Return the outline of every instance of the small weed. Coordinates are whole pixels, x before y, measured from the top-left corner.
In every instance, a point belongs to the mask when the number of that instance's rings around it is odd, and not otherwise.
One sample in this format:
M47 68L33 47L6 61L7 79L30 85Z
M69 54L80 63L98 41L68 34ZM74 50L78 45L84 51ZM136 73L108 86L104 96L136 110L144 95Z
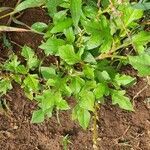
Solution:
M69 139L69 135L67 135L63 137L63 150L68 150L67 146L68 148L68 144L72 144L70 140Z

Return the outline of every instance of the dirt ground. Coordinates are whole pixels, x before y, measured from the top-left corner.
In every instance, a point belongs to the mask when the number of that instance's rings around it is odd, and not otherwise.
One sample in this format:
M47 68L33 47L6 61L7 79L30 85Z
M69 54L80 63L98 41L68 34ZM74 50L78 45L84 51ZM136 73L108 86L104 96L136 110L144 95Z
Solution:
M86 131L82 130L80 126L71 120L70 111L65 112L61 112L59 116L61 125L59 124L55 115L50 119L41 124L35 125L30 123L32 112L36 107L35 103L26 99L24 94L21 88L17 84L13 84L13 88L6 96L6 102L10 110L6 112L2 109L0 109L0 150L63 150L63 137L67 135L69 136L70 144L68 144L68 150L92 150L93 148L91 127ZM150 96L150 86L140 94L134 100L134 106L135 112L130 112L124 111L116 107L111 105L109 101L99 109L98 113L99 117L98 126L98 150L150 150L150 103L147 101ZM42 51L38 47L42 41L42 37L38 35L30 33L9 33L8 36L12 42L23 46L25 44L35 49L39 56L42 57ZM30 9L25 11L19 19L21 21L31 26L34 22L41 21L48 23L49 19L44 10L39 8L37 9ZM145 87L146 83L143 78L137 78L137 84L128 90L128 96L132 99L141 89ZM4 1L0 0L0 4L4 6L15 6L16 0L6 0ZM126 73L131 75L136 76L136 72L129 66L126 67L121 70ZM7 55L6 50L2 47L2 43L0 43L0 58L4 59ZM13 48L13 52L19 53L19 48L14 43ZM8 19L3 19L5 20L0 21L0 24L6 24ZM48 58L47 62L53 62L52 58ZM70 100L70 103L73 103L73 100Z

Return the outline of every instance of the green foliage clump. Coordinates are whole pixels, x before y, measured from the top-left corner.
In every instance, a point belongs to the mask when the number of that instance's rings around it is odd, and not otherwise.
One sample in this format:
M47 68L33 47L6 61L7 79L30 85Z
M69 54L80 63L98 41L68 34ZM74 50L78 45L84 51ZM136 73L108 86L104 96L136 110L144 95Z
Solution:
M130 100L126 95L125 87L131 86L136 82L136 78L120 73L119 66L130 64L134 69L138 70L138 75L143 77L150 75L150 57L147 44L150 42L150 32L144 30L144 25L139 24L139 20L143 17L143 10L137 9L138 5L133 6L127 1L120 3L116 0L111 1L107 0L102 0L99 5L95 0L54 0L25 0L16 7L13 13L19 12L27 8L38 7L44 5L49 15L52 19L48 25L42 22L37 22L30 27L32 31L43 34L44 39L42 44L38 47L42 49L46 56L52 55L56 58L56 62L46 67L42 60L39 60L35 52L29 46L23 46L21 54L25 61L25 65L21 63L15 54L11 55L9 59L3 64L1 64L1 71L7 71L9 75L4 77L2 72L0 79L0 96L5 95L7 91L12 89L12 81L14 81L21 85L27 97L32 100L36 100L38 104L38 110L33 112L32 123L40 123L44 121L45 117L51 117L54 110L58 111L72 109L72 120L78 120L80 124L85 130L88 126L91 118L91 114L95 112L95 105L104 103L104 101L111 97L113 105L117 105L121 108L130 111L135 111ZM65 98L71 96L74 97L76 105L73 109Z

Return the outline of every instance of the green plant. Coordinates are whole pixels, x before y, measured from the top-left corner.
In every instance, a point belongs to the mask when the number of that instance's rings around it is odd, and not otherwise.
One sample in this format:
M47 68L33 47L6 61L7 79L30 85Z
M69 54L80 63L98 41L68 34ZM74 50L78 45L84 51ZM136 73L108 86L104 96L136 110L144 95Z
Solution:
M45 117L51 117L54 110L58 111L72 109L72 120L78 120L80 124L85 130L88 126L91 118L91 114L96 114L94 106L102 104L106 100L111 97L113 106L117 104L120 108L130 111L135 111L130 100L126 95L124 88L132 85L136 82L136 78L120 73L120 66L130 64L137 70L139 76L150 76L150 56L148 50L148 42L150 42L150 32L144 30L144 25L139 24L139 19L143 18L143 10L133 8L128 0L124 2L119 2L116 0L103 0L99 3L94 0L57 0L54 2L53 0L41 1L25 0L17 6L11 14L11 15L19 12L27 8L44 5L53 21L48 24L48 25L42 22L38 22L32 25L31 30L44 35L44 39L42 43L39 47L43 50L46 56L53 55L56 61L54 64L45 65L43 60L39 60L34 51L27 46L23 46L21 54L26 63L23 65L15 54L11 55L5 63L1 64L0 87L0 96L5 95L7 91L12 89L12 81L14 81L21 85L27 97L32 100L36 100L38 104L38 110L33 112L32 123L40 123L44 121ZM76 105L73 109L65 99L70 96L74 97Z
M62 142L63 146L63 150L67 150L68 148L67 149L68 145L68 144L72 144L70 140L68 135L67 135L63 137L63 141Z

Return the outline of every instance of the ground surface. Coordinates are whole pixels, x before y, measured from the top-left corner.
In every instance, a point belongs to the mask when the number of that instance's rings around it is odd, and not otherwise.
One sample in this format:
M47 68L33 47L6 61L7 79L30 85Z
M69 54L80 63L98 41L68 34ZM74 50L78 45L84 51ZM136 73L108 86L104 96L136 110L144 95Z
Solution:
M70 140L72 144L69 144L69 150L92 150L92 130L83 131L75 122L71 121L70 111L60 113L60 118L61 126L58 122L55 116L41 124L37 125L30 124L31 115L36 106L35 102L32 102L25 98L24 93L18 85L14 84L14 88L7 94L6 98L6 102L10 110L11 111L5 112L4 110L0 110L0 150L63 150L62 142L63 140L63 136L68 135ZM150 104L146 101L149 96L150 98L150 88L148 88L140 94L134 101L135 112L130 113L125 111L123 111L116 107L112 106L108 103L102 106L98 113L99 117L98 126L99 126L98 133L98 150L150 150ZM9 33L8 35L11 41L20 45L26 44L34 48L37 53L41 58L42 53L38 46L41 43L42 37L34 34L24 33ZM45 12L41 9L30 9L23 13L19 20L24 22L29 25L31 25L35 22L39 21L48 22L49 18L46 16ZM144 79L140 79L138 78L135 86L128 90L128 96L132 99L145 85ZM0 4L4 6L14 6L17 0L6 0L2 2L0 0ZM2 47L2 43L0 43L0 57L3 61L7 55L7 51ZM136 73L129 67L123 68L123 72L131 75L136 76ZM19 53L19 49L15 44L13 47L13 51ZM7 19L0 22L0 24L7 24ZM53 61L49 57L46 63ZM73 99L69 101L72 103Z

